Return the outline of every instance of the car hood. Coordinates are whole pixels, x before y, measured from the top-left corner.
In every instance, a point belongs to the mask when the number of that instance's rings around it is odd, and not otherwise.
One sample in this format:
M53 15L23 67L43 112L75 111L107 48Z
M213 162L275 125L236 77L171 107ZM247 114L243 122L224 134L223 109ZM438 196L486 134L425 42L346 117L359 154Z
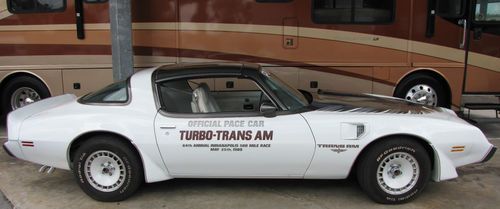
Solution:
M319 91L311 104L312 106L317 108L320 111L342 112L363 113L376 113L399 114L429 114L443 112L443 108L422 105L397 98L370 94L350 94L327 91Z

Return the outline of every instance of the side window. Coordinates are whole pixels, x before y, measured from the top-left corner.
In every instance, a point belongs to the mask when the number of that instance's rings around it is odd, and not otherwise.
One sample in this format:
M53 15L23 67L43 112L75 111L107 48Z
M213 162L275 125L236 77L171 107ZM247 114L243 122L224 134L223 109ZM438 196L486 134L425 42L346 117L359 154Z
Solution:
M392 22L394 18L395 4L395 0L313 0L312 14L314 22L327 24L329 23L352 24L380 24Z
M66 0L7 0L8 6L8 10L12 13L34 13L55 12L64 11L66 7Z
M158 92L163 109L170 113L232 113L259 112L260 106L263 102L271 102L265 93L261 91L257 84L253 81L249 79L235 78L205 78L203 79L182 79L166 81L162 83L158 84ZM240 88L233 88L237 86Z
M256 0L256 2L263 3L285 3L293 1L294 0Z
M475 15L474 20L478 22L500 22L500 1L498 0L477 0L475 8Z

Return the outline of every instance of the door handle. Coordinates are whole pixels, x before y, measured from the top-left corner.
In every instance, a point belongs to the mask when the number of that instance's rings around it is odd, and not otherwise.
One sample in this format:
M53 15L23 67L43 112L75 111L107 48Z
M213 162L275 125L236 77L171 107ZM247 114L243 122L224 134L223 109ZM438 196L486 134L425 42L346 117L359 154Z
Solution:
M244 110L254 110L254 105L252 104L244 104L243 107Z
M177 127L174 125L160 125L160 129L174 129Z
M463 33L462 42L461 42L459 47L462 49L465 47L467 34L468 30L467 32L467 20L465 19L461 19L463 20L459 20L459 24L463 24Z

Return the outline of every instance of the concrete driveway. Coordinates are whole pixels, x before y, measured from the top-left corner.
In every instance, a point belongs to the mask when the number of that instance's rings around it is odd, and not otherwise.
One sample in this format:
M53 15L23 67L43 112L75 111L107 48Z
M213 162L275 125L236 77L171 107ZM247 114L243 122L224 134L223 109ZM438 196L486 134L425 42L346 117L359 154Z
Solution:
M39 166L11 158L1 149L0 154L0 189L16 208L25 209L63 208L67 209L92 208L186 208L202 208L206 209L215 208L285 208L289 209L302 208L393 208L394 206L381 205L373 202L362 192L355 180L260 180L204 179L179 179L158 183L143 185L139 192L126 201L115 203L103 203L92 200L82 192L77 185L73 176L69 171L57 170L52 175L37 173ZM497 153L491 161L485 164L471 165L459 169L459 178L444 182L437 183L431 182L419 198L410 203L397 206L401 208L497 208L500 203L500 157ZM479 121L479 126L488 130L487 134L496 146L500 148L500 122L496 120ZM0 137L4 133L0 131Z

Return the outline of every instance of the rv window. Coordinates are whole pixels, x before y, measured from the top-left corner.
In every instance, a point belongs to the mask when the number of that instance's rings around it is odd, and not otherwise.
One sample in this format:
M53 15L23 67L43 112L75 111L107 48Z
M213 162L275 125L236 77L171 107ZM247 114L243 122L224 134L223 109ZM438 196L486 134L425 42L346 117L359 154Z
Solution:
M438 15L445 18L461 18L464 16L465 12L465 5L466 1L464 0L438 0L437 2L437 6L436 10Z
M256 0L257 2L262 3L285 3L293 1L294 0Z
M477 0L475 10L475 16L474 20L478 22L500 22L500 0Z
M108 0L83 0L87 3L104 3L108 2Z
M55 12L64 11L66 7L66 0L7 0L9 12L14 13L36 13Z
M313 0L313 12L312 10L313 21L317 23L329 23L352 24L375 24L388 23L392 22L394 17L395 1L393 0Z

